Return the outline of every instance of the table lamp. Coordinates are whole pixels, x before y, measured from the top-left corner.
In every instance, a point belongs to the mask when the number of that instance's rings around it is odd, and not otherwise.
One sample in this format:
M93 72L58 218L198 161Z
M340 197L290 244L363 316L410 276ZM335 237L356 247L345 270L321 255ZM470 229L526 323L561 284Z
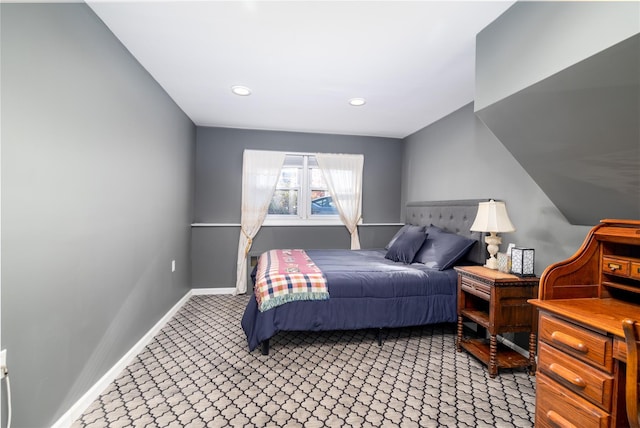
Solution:
M487 250L490 256L486 261L485 267L492 269L497 269L498 265L496 257L500 245L502 241L501 237L497 236L497 233L510 232L516 231L508 216L505 203L491 200L488 202L480 202L475 220L470 229L471 231L484 232L488 232L491 234L484 237L487 245Z

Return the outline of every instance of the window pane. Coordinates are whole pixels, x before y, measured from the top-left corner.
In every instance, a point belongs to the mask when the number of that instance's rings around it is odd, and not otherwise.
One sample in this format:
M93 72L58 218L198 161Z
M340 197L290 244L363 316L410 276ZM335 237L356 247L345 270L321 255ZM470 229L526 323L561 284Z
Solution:
M329 192L326 190L311 190L311 200L315 200L320 198L327 197L331 196Z
M283 167L303 167L304 163L304 155L286 155Z
M338 211L333 202L331 195L328 190L322 173L319 168L309 168L309 175L311 199L311 215L338 215Z
M320 169L318 168L311 168L310 171L310 187L313 189L318 189L326 188L326 184L324 180L324 178Z
M281 173L277 184L277 188L287 188L296 187L296 188L300 186L300 181L299 176L300 168L290 167L288 168L286 167L281 170Z
M312 193L311 208L311 215L338 215L338 212L328 191L320 190L316 190L311 192Z
M298 191L294 188L289 190L277 190L275 191L269 207L268 214L279 215L298 215Z

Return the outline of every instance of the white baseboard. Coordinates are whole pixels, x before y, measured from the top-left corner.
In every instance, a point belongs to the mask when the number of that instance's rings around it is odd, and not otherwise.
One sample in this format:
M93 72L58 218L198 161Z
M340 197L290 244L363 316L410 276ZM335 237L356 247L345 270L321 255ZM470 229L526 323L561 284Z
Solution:
M53 425L52 428L65 428L70 427L99 396L135 358L153 338L167 323L189 299L194 294L190 291L171 308L141 339L110 369Z
M192 295L231 295L235 294L235 287L228 287L226 288L193 288L191 291Z

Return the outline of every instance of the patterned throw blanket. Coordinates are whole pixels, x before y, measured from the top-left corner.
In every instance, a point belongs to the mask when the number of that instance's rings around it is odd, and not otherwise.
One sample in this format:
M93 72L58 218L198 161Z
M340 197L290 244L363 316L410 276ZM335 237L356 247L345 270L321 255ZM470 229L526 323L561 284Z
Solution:
M308 300L324 300L329 298L326 280L321 271L308 256L304 250L298 249L287 249L285 250L271 250L262 254L259 259L256 277L255 293L259 310L262 312L291 301Z

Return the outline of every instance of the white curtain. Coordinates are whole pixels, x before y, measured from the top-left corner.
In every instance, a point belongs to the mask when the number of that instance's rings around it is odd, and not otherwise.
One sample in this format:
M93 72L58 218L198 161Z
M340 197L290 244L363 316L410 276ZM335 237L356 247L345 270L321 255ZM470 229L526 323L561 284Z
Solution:
M316 153L316 158L339 213L340 218L348 230L351 236L351 249L360 249L360 244L357 226L361 219L362 211L361 203L362 199L362 179L364 158L363 155L335 154Z
M247 290L247 255L252 245L252 241L262 225L267 214L269 205L278 180L285 157L285 152L244 150L243 158L242 206L241 211L241 230L238 249L236 294L244 294Z

